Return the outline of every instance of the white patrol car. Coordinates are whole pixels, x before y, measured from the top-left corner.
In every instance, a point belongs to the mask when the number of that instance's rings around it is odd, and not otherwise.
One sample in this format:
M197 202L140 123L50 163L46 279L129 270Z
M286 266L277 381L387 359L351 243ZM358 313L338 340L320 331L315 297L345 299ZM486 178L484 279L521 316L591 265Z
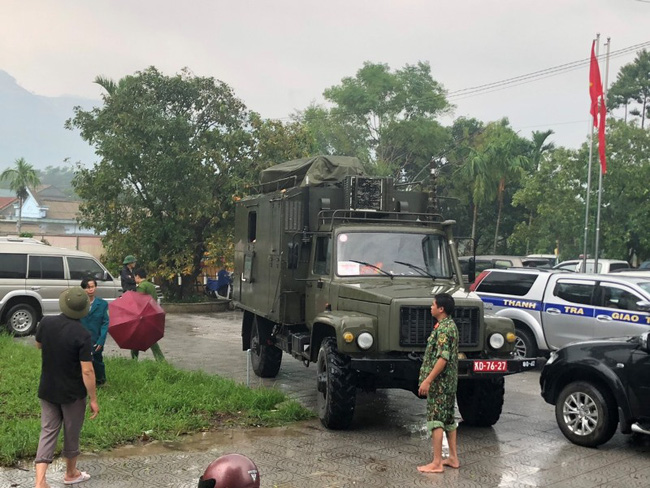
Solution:
M486 270L479 275L470 289L474 291L481 297L486 310L514 320L517 337L517 355L521 357L535 357L541 352L553 350L575 341L631 335L637 335L650 330L650 278L626 276L615 274L583 274L534 269L509 269L505 270Z

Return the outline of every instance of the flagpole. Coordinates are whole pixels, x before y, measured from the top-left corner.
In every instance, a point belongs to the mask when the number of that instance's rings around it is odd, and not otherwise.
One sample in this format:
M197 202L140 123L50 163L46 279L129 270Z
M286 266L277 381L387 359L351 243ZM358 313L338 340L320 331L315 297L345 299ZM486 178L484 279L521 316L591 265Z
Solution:
M591 177L592 170L593 140L594 126L590 118L590 127L589 150L588 171L586 195L585 225L584 229L583 252L582 266L581 267L582 272L586 272L588 243L588 235L589 215L590 199ZM596 41L596 56L598 55L600 34L597 34Z
M598 198L595 241L594 271L598 273L599 242L600 224L602 190L603 170L602 161L600 165L599 177ZM602 103L606 103L609 63L609 59L611 39L608 36L606 44L607 48L605 79L603 89L603 94ZM606 120L599 120L599 124L604 124ZM599 141L600 145L603 141Z

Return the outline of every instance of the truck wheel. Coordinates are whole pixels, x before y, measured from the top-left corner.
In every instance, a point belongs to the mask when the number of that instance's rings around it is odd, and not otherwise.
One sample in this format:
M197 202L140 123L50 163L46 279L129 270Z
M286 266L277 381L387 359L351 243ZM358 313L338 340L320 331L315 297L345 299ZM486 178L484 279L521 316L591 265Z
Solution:
M537 357L538 353L538 349L535 342L534 338L532 334L526 330L518 328L516 328L515 355L515 357L522 358L532 358Z
M10 333L16 336L26 336L30 334L35 330L37 323L37 315L33 307L27 304L19 304L12 307L7 314L7 327Z
M602 387L583 381L576 381L568 385L561 391L555 406L555 411L557 423L565 437L575 444L587 447L595 447L608 441L615 433L618 422L618 415L616 403L611 394Z
M457 402L460 413L464 421L467 425L480 427L488 427L494 425L499 419L502 409L505 391L503 377L495 377L497 378L473 379L462 379L458 381Z
M257 376L264 378L272 378L277 376L281 365L282 357L282 350L271 344L267 344L260 331L260 322L258 318L254 317L251 329L250 338L251 359L253 370Z
M353 371L349 367L349 358L338 353L335 338L326 338L321 342L317 363L317 406L321 422L326 428L336 430L345 429L349 427L353 419L356 400L356 388Z

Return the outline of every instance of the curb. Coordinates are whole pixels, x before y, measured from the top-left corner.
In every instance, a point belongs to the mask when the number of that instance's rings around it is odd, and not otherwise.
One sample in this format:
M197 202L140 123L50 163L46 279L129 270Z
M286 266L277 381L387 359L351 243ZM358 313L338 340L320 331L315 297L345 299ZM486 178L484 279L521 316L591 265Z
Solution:
M231 302L228 300L220 300L212 302L190 303L162 303L161 305L166 313L200 313L221 312L228 311Z

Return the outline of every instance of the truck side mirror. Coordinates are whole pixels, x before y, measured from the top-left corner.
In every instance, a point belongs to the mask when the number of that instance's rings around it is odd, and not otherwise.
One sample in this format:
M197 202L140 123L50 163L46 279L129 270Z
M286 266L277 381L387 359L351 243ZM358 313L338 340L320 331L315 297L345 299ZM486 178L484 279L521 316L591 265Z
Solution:
M476 269L475 260L472 256L468 261L468 273L467 271L468 279L468 283L472 284L475 280L475 275Z
M636 302L636 304L637 308L641 311L648 312L650 311L650 302L648 301L643 300Z
M300 243L296 242L288 242L287 265L287 269L295 269L298 267L300 248Z

